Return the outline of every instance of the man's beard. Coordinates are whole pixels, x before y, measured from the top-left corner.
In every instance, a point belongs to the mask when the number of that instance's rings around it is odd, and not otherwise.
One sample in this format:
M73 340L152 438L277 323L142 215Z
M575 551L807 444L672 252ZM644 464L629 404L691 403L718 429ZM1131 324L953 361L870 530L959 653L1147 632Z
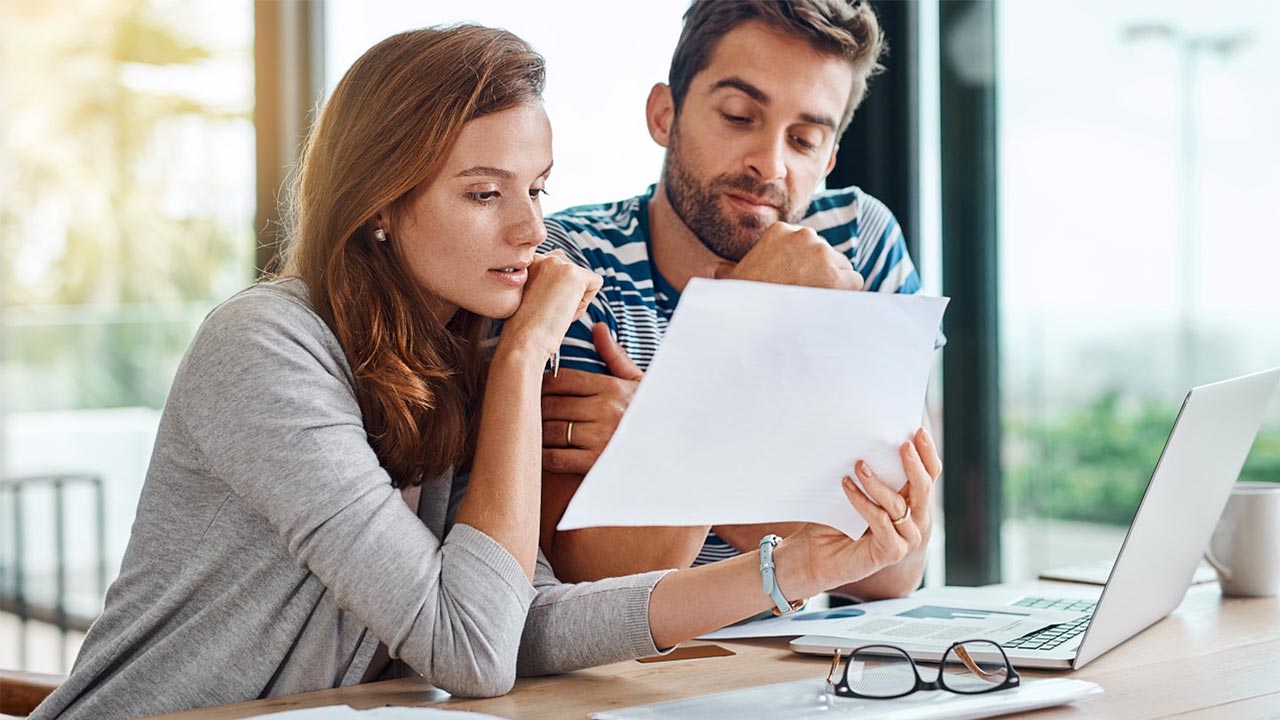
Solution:
M759 182L745 174L722 174L702 185L682 161L678 136L673 128L664 165L663 182L667 198L677 216L711 252L726 260L738 262L753 248L773 221L759 215L744 213L729 215L721 204L724 193L730 191L760 199L778 208L779 220L796 223L803 215L793 210L785 188L776 184Z

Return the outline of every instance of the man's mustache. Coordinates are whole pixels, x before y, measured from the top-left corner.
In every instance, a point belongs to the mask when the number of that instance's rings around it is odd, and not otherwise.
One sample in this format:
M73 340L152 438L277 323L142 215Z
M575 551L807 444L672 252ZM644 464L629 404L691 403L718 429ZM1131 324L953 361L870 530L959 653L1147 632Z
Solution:
M771 183L759 183L749 176L745 175L723 175L715 179L711 185L715 188L739 192L761 200L778 208L783 218L790 215L790 202L786 190Z

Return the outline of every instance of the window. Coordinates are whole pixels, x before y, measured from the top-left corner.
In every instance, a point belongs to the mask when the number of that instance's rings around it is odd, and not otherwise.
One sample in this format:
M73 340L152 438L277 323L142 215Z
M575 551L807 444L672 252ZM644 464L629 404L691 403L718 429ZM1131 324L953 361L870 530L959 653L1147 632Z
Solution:
M64 624L82 629L101 610L102 582L113 578L125 549L160 413L177 364L205 312L252 280L254 244L253 17L251 3L198 0L184 3L6 3L0 29L0 129L0 338L0 477L7 478L0 501L0 608L25 608L43 617L61 607ZM0 667L65 673L75 648L41 641L47 629L37 622L29 627L0 612ZM55 497L47 482L13 483L14 478L67 473L97 477L103 488L103 535L98 536L93 488L76 480L67 485L62 514L64 557L56 555ZM56 588L59 565L67 573L64 593ZM22 541L11 531L22 515Z
M1001 376L1005 505L1004 580L1022 579L1053 566L1108 559L1117 551L1184 395L1191 386L1280 365L1280 294L1275 291L1280 252L1272 222L1274 198L1280 190L1280 141L1271 129L1280 124L1280 100L1273 91L1275 66L1280 62L1280 9L1270 3L1237 1L1215 4L1212 13L1196 2L1118 3L1089 0L1068 5L1009 2L997 4ZM1280 403L1274 404L1241 479L1280 481Z

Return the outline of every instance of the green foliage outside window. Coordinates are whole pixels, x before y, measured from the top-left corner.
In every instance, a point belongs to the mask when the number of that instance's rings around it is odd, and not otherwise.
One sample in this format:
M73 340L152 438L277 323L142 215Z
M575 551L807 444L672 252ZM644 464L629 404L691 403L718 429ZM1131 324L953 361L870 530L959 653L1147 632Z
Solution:
M1171 428L1177 409L1153 403L1127 403L1119 392L1109 391L1044 423L1035 424L1020 420L1007 420L1004 429L1007 444L1013 449L1005 464L1005 495L1008 515L1018 517L1037 517L1127 525L1132 519ZM1267 426L1259 433L1239 480L1280 482L1280 428Z

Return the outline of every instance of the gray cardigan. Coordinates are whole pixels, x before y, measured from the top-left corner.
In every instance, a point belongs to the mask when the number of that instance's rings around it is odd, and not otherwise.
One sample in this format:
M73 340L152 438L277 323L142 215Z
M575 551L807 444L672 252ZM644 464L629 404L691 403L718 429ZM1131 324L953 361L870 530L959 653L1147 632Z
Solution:
M354 684L364 680L381 639L388 651L441 689L467 696L495 696L511 689L515 676L554 673L657 653L648 625L648 597L661 572L574 585L559 583L541 554L532 586L513 557L485 533L451 521L466 484L449 476L424 483L417 518L393 487L366 438L349 366L336 338L311 307L301 281L287 280L250 287L219 306L205 319L178 370L165 408L121 573L108 592L104 613L90 630L68 680L37 709L32 718L125 718Z

